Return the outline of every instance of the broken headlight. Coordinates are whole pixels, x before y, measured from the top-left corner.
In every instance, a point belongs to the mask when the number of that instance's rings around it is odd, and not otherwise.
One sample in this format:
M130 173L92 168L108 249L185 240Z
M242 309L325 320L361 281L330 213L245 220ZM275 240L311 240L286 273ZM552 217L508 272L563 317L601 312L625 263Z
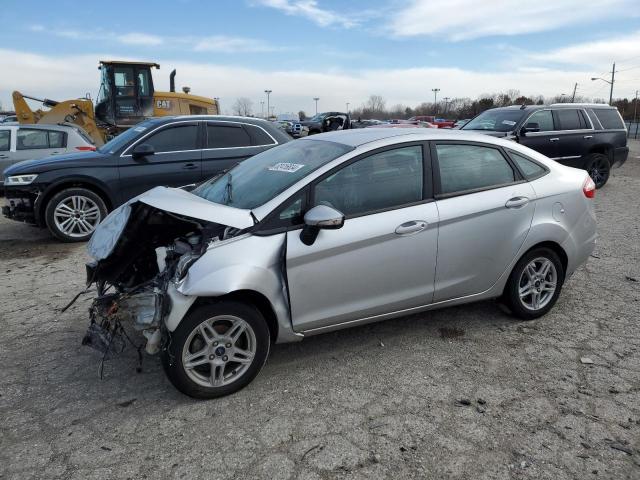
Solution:
M191 265L200 258L200 254L187 253L182 255L178 261L176 267L174 279L177 282L183 279Z

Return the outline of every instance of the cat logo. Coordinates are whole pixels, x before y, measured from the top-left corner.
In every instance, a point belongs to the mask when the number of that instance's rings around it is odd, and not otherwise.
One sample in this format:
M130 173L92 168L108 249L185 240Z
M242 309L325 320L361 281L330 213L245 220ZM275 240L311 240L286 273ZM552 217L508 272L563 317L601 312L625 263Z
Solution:
M163 100L160 99L156 100L156 108L170 110L171 108L171 101L169 100Z

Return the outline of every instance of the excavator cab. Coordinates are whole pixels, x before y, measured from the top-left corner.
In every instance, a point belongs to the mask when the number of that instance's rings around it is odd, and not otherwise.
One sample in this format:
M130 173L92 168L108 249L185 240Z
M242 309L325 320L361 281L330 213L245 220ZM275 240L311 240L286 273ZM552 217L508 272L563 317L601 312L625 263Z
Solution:
M96 102L95 113L97 120L118 128L127 128L138 123L144 119L154 115L154 89L151 68L159 68L158 63L142 63L118 61L100 61L101 81L100 88Z

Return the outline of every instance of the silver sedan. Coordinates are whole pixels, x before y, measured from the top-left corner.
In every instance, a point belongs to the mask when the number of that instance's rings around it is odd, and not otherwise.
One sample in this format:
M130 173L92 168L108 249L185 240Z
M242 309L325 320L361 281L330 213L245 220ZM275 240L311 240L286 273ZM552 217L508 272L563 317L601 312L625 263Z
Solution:
M84 342L110 356L123 344L121 323L130 322L147 337L147 353L160 352L168 378L179 390L194 397L211 398L232 393L250 383L266 361L272 342L298 341L307 336L422 311L497 297L519 318L527 320L543 316L553 307L567 278L588 259L595 246L594 185L586 172L566 167L516 143L477 134L436 129L363 129L328 133L291 142L262 153L190 191L157 187L113 211L97 229L88 247L94 261L88 265L88 283L96 283L98 294L91 309L91 324Z

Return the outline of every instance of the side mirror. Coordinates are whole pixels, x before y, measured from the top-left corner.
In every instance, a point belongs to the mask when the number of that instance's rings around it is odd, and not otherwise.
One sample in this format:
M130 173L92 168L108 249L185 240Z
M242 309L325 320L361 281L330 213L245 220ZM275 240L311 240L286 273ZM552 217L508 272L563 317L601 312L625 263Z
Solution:
M539 124L535 122L530 122L523 126L520 132L525 137L526 133L535 132L539 132L540 130Z
M138 159L155 154L154 148L151 144L142 143L141 144L137 144L134 148L132 152L132 156L134 159Z
M325 205L317 205L311 209L305 214L304 219L305 226L301 233L301 241L308 246L314 243L320 229L339 229L344 225L345 215L333 208Z

